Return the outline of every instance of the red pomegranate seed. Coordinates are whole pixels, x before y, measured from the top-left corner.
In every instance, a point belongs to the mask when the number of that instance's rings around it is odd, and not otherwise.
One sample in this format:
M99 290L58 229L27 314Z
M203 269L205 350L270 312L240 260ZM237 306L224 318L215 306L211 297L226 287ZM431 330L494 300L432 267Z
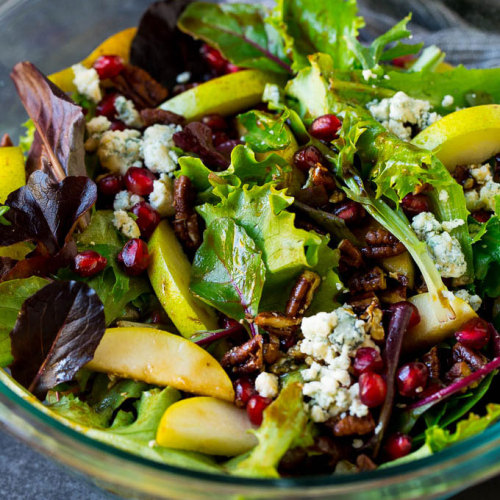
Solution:
M252 396L254 396L256 393L253 382L247 377L243 377L238 379L234 382L235 400L236 405L242 408L246 406Z
M395 58L392 61L392 65L397 67L404 68L415 59L414 55L408 54L410 55L407 55Z
M482 210L480 210L473 213L472 212L472 217L477 221L481 223L485 223L490 219L492 214L489 212Z
M326 114L315 119L310 127L310 132L312 136L318 139L330 142L338 137L338 132L342 126L342 122L333 114Z
M119 75L123 69L124 65L122 60L119 56L113 55L102 55L94 62L93 66L96 70L98 74L100 79L105 79L112 78Z
M222 321L222 325L224 329L233 328L241 325L240 324L238 321L237 321L233 319L226 316L227 317L224 317Z
M117 258L119 263L123 266L125 272L131 276L137 276L144 272L148 267L150 258L147 245L142 239L130 239L124 246L121 252L119 253Z
M119 120L114 120L111 124L110 129L113 131L117 131L115 130L122 131L126 129L127 129L127 125L121 121Z
M133 206L131 210L133 214L137 216L136 222L141 232L141 236L145 238L149 238L160 222L161 218L160 214L149 204L143 201L144 202L140 202Z
M115 174L110 174L105 176L98 180L98 188L101 193L106 196L113 196L117 194L122 190L124 184L122 176Z
M419 362L410 362L399 368L396 376L399 393L405 397L416 397L423 392L426 387L428 381L429 373L427 366L423 363Z
M153 173L147 169L143 168L135 167L130 167L125 175L125 184L128 190L133 193L138 195L143 196L150 194L154 188L154 180L156 179Z
M401 205L406 215L411 218L421 213L430 211L430 204L428 199L425 194L419 194L415 195L411 194L407 194L401 201Z
M218 114L211 114L203 117L201 121L215 132L218 131L225 131L228 127L227 123L225 119L222 115Z
M202 56L211 68L213 70L218 74L224 73L227 67L228 62L223 56L220 51L204 43L201 48L201 54Z
M386 453L391 460L401 458L407 455L411 452L412 445L412 441L411 437L405 434L400 433L396 433L388 437L385 445L385 449Z
M248 416L253 425L260 426L263 419L263 411L272 403L272 399L260 396L261 395L252 395L248 401L246 408Z
M342 219L347 223L353 223L357 222L365 216L365 211L362 205L353 201L349 200L338 204L337 204L334 210L334 214L338 217Z
M307 146L307 147L296 152L294 156L294 165L302 171L307 172L318 164L325 164L325 160L322 154L319 149L314 146Z
M226 74L235 73L242 70L243 69L239 67L229 62L228 62L225 68L225 72Z
M375 349L370 347L362 347L357 350L354 360L353 365L354 370L356 375L366 372L378 372L382 371L384 367L384 363L379 352Z
M404 304L408 305L412 308L412 312L408 326L408 330L409 330L415 326L419 323L420 323L421 319L419 312L416 306L410 302L406 301L403 301L393 304L389 307L389 313L393 314L393 312L400 304Z
M457 341L469 348L479 350L486 346L490 339L490 326L486 321L480 318L473 318L464 324L455 334Z
M115 107L115 101L118 94L116 93L111 93L105 95L101 101L97 104L96 111L96 115L100 116L104 116L113 121L117 113Z
M361 402L370 408L378 407L383 404L386 396L387 388L386 383L382 376L373 372L365 372L360 375L359 380L360 396Z
M77 254L74 259L73 266L74 271L81 277L90 277L95 275L105 269L107 265L107 259L103 256L96 252L92 250L88 250Z

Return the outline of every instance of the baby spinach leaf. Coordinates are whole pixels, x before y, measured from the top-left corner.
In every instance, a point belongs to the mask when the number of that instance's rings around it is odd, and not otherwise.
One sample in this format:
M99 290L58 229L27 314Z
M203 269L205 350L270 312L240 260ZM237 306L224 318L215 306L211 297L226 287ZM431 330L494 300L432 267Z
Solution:
M253 318L258 312L258 308L265 279L265 268L260 251L244 229L228 218L217 218L210 222L204 234L203 243L195 255L192 270L191 290L200 298L230 317L239 320Z

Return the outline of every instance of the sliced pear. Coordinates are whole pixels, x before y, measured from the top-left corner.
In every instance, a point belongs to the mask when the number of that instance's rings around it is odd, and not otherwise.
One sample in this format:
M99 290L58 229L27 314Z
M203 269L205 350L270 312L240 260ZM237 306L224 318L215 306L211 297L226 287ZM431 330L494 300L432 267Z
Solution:
M449 337L463 324L477 315L467 302L455 297L452 298L448 301L455 314L451 314L441 303L436 296L429 293L423 293L410 298L409 301L416 306L419 312L421 320L417 325L406 333L403 346L405 350L420 350L437 344ZM445 321L440 321L439 318L449 318Z
M263 92L267 83L284 83L275 75L257 70L245 70L219 77L188 90L168 100L159 106L163 109L183 115L189 121L196 121L205 115L215 113L223 115L231 115L245 110L261 102Z
M130 46L138 28L133 27L121 31L113 35L100 44L94 51L80 63L84 66L90 68L95 61L102 55L115 55L119 56L127 63L129 60ZM77 90L73 83L74 75L72 68L70 67L48 76L51 81L65 92L72 92Z
M407 286L411 289L414 285L415 270L413 261L408 251L406 251L396 256L386 258L381 261L382 266L387 272L391 273L395 273L399 275L405 276L408 280L408 284Z
M212 455L234 456L247 452L257 444L257 438L250 431L254 428L248 418L246 411L224 401L208 397L198 397L181 400L169 407L164 414L160 422L157 433L156 440L159 445L176 449L195 451Z
M482 163L500 152L500 105L492 104L472 107L460 110L443 117L419 133L412 141L414 145L433 151L449 170L453 171L456 166Z
M26 180L24 156L20 147L2 147L0 150L0 203L4 203L8 195L13 191L24 185Z
M181 334L187 338L191 337L194 333L205 330L214 330L218 328L218 322L215 311L194 297L189 288L191 272L191 266L173 230L167 221L163 221L157 228L149 241L150 265L148 270L149 278L157 296L168 315Z
M94 355L94 359L85 366L91 370L108 373L161 386L169 386L190 393L211 396L229 401L234 401L234 390L230 378L218 362L206 351L196 344L179 336L163 331L150 328L127 327L107 329Z

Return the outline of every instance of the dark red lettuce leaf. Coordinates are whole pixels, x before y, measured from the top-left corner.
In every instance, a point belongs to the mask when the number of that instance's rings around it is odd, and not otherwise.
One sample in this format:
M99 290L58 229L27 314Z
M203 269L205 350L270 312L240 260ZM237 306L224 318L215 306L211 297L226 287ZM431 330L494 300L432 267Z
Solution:
M11 76L23 104L28 114L34 123L37 132L30 157L30 169L41 168L52 176L54 180L60 181L67 175L81 176L86 175L84 143L85 121L82 108L76 105L69 97L50 81L30 62L21 62L14 66ZM42 155L46 156L49 161L44 161Z
M51 181L48 175L41 171L36 171L30 177L26 185L11 193L4 204L10 208L3 217L12 224L8 225L0 225L0 246L5 246L24 241L32 241L38 244L37 250L39 254L54 256L58 254L69 240L77 220L92 207L97 198L97 189L95 183L87 177L68 177L58 183Z
M208 69L200 54L201 42L195 41L192 37L181 32L177 27L177 21L184 9L193 0L157 1L150 6L141 19L136 35L132 43L130 55L131 64L138 66L147 71L151 76L170 89L175 86L177 74L187 71L191 73L193 81L201 81Z
M208 167L219 169L226 169L229 165L229 161L220 153L216 149L213 143L212 136L212 130L206 125L200 122L192 122L186 126L183 130L175 133L173 139L176 146L187 152L191 152L197 154Z
M11 366L11 371L14 378L37 396L42 396L49 389L63 382L71 381L79 370L92 359L95 351L105 331L104 307L96 292L83 282L69 281L56 281L44 287L24 302L17 321L10 335L14 361Z

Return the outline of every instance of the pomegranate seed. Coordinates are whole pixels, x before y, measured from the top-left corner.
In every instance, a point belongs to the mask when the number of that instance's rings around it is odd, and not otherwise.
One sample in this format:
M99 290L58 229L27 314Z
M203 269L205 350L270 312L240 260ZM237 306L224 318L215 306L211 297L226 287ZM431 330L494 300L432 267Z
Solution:
M386 396L387 388L386 383L382 376L373 372L365 372L360 375L359 380L360 396L361 402L370 408L378 407L383 404Z
M156 179L153 173L147 169L143 168L135 167L130 167L125 175L125 184L128 190L133 193L142 196L148 195L153 191L154 187L154 180Z
M407 455L411 452L412 445L412 441L411 437L405 434L400 433L396 433L388 437L385 445L385 449L386 453L391 460L394 460L403 457Z
M115 174L110 174L101 178L98 182L98 188L101 193L106 196L113 196L122 190L123 186L123 180L122 176Z
M234 382L235 400L236 405L242 408L246 406L251 397L255 395L256 393L253 382L247 377L243 377L238 379Z
M218 131L225 131L228 127L227 123L225 119L222 115L218 114L211 114L203 117L201 121L215 132Z
M325 164L325 160L322 154L319 149L314 146L307 146L307 147L296 152L294 156L294 165L302 171L307 172L318 164Z
M333 114L326 114L315 119L310 127L310 132L312 136L318 139L330 142L338 137L338 132L342 126L342 122Z
M105 79L112 78L119 75L123 69L124 65L122 60L119 56L113 55L102 55L94 62L93 66L96 70L98 74L100 79Z
M412 309L412 313L409 322L408 326L408 330L409 330L415 326L420 323L421 319L418 309L415 305L410 302L406 301L402 301L397 303L392 304L389 308L389 313L393 313L394 311L399 305L404 304L409 305Z
M384 363L379 352L375 349L370 347L362 347L357 350L354 360L353 365L354 370L356 375L360 375L362 373L370 371L371 372L378 372L382 371L384 367Z
M263 418L263 411L272 403L272 399L260 396L261 395L252 395L248 401L246 409L249 418L252 423L257 426L261 425Z
M422 194L412 195L414 194L407 194L401 201L401 205L406 215L411 218L421 213L430 211L430 206L429 201L426 195Z
M241 326L239 322L233 319L228 317L224 317L222 321L222 324L224 329L233 328L239 326Z
M114 120L111 124L110 129L113 131L117 131L115 130L122 131L126 129L127 129L127 125L121 121L119 120Z
M91 277L105 269L107 265L107 259L103 256L96 252L92 250L88 250L77 254L74 259L73 266L74 271L81 277Z
M410 54L408 55L407 55L395 58L392 61L392 65L398 67L402 68L406 68L408 64L412 62L415 58L415 56Z
M334 214L338 217L342 219L347 223L353 223L357 222L365 216L365 211L361 204L349 200L338 204L334 210Z
M223 56L220 51L204 43L201 48L201 54L212 70L219 74L224 73L227 67L228 62Z
M423 392L427 384L429 373L427 366L423 363L419 362L410 362L399 368L396 376L398 388L400 395L407 397L415 397Z
M228 136L225 132L221 131L217 131L212 134L212 140L215 147L217 147L229 141L230 140Z
M237 66L232 63L228 62L225 68L225 72L226 74L235 73L242 70L243 69Z
M96 111L96 115L100 116L104 116L110 120L113 120L116 116L117 113L115 107L115 101L118 94L116 93L111 93L104 96L102 100L97 104Z
M132 207L131 212L137 216L136 222L141 232L141 236L145 238L149 238L160 222L161 218L160 214L149 204L143 201L138 203Z
M490 218L492 214L489 212L482 210L480 210L473 213L472 212L472 217L477 221L481 223L486 223Z
M480 318L473 318L464 324L455 334L457 341L469 348L479 350L486 346L490 339L490 326L486 321Z
M142 239L130 239L124 246L122 250L118 255L117 260L123 267L126 273L131 276L137 276L144 272L148 267L150 258L147 245Z

